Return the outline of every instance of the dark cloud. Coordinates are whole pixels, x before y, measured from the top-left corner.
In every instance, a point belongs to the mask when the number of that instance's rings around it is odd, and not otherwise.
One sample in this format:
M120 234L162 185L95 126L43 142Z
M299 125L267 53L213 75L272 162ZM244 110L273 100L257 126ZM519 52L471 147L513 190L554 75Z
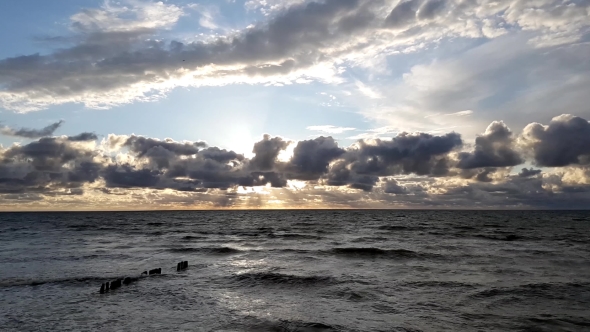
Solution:
M528 169L526 168L522 168L521 172L518 175L518 176L523 177L530 177L538 175L542 173L542 170L537 170L532 168Z
M92 133L85 132L74 136L69 136L67 140L77 142L82 141L90 141L97 140L98 138L96 134Z
M474 151L469 153L460 153L458 167L462 169L468 169L488 167L505 167L518 165L524 162L518 152L516 152L514 145L514 140L512 132L503 122L495 121L489 125L484 134L476 138Z
M386 180L384 191L385 193L390 194L403 195L408 193L408 189L406 187L399 185L399 184L396 180L392 179L387 181Z
M579 117L568 115L562 115L554 118L546 127L537 123L533 123L526 126L523 132L523 144L525 148L531 150L534 158L535 163L539 166L552 167L560 167L579 164L590 164L590 123L586 120Z
M51 136L63 123L63 121L59 121L40 129L29 129L27 128L15 129L7 127L0 128L0 132L4 135L34 139L47 136Z
M390 13L385 20L385 26L393 28L398 28L406 26L412 23L416 18L416 12L421 2L417 0L401 0L393 9Z
M220 163L227 163L231 161L244 161L244 156L233 151L228 151L224 149L220 149L216 147L211 147L206 149L199 152L200 155L208 159L212 159Z
M340 160L333 164L325 177L327 185L337 186L348 185L352 188L361 189L368 192L379 181L379 177L403 174L412 174L434 176L446 176L449 172L448 154L463 144L459 134L451 133L441 136L435 136L424 133L412 134L402 133L390 140L357 141L357 148L351 148L341 155Z
M42 171L58 170L65 164L71 161L80 160L94 156L96 152L78 148L73 146L66 140L62 140L58 138L46 137L22 146L14 146L6 150L3 154L4 158L28 162L36 169Z
M22 146L15 145L5 150L0 153L0 192L26 192L49 193L58 191L65 188L76 188L87 182L93 182L99 178L98 173L102 166L92 160L97 156L97 152L72 145L71 141L66 138L54 137L45 137L38 140Z
M107 187L113 187L134 188L132 187L147 188L156 187L159 181L161 172L147 169L137 169L130 165L125 164L123 165L110 165L105 168L103 172L103 177L106 183Z
M156 139L133 135L127 139L124 145L130 148L131 151L141 157L148 153L153 148L158 147L171 152L176 155L188 156L197 154L200 148L206 147L208 145L203 142L186 142L182 143L176 142L170 139L167 139L163 141Z
M431 19L440 14L444 9L446 5L446 0L426 0L420 7L417 12L418 19L422 20Z
M260 141L254 144L253 152L255 155L250 161L251 167L255 170L265 171L272 170L274 167L278 156L281 151L286 149L289 144L289 142L283 140L282 138L278 137L271 138L270 135L265 134L262 141Z
M359 141L360 146L358 150L349 151L346 157L352 159L352 169L359 174L371 174L381 176L387 176L401 174L410 174L438 176L442 176L448 173L448 165L446 155L463 144L460 135L456 133L451 133L441 136L435 136L424 133L414 134L402 133L390 140L382 140L378 139L373 142Z
M91 183L95 181L99 178L100 172L103 166L102 164L94 162L88 161L84 161L75 166L73 170L67 172L67 183L74 183L78 184L87 182Z
M353 189L359 189L368 192L370 192L375 184L379 181L379 177L370 175L360 175L350 170L346 161L342 160L333 164L326 176L325 183L330 186L347 186Z
M323 136L311 140L307 140L298 142L295 148L287 169L291 172L290 177L294 179L303 180L316 180L327 172L329 164L336 159L344 154L345 150L339 147L335 140L331 137L323 137Z

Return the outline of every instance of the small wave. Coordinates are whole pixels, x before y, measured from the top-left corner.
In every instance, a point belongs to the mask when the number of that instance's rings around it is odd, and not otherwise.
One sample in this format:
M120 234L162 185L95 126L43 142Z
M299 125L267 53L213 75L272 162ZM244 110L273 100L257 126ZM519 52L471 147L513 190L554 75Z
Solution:
M544 327L551 326L566 328L590 327L590 320L581 318L569 317L568 318L562 317L558 318L540 317L535 317L527 319L534 324L538 324Z
M455 226L452 228L462 230L473 230L477 229L475 227L467 226Z
M220 254L236 254L242 252L241 250L235 248L225 247L201 247L197 248L189 247L182 248L173 248L168 250L176 253L190 253L192 252L197 253Z
M388 239L384 237L360 237L352 240L350 241L355 243L362 242L378 242L385 241Z
M524 239L522 238L524 237L512 234L511 234L504 236L499 236L483 235L479 234L481 235L475 235L475 237L489 240L502 241L514 241Z
M249 316L244 319L239 321L239 323L234 323L224 328L236 328L235 331L286 331L309 332L319 332L342 331L341 327L334 326L318 322L311 322L295 320L282 320L274 321L266 320Z
M375 257L398 258L402 259L405 258L420 258L437 257L440 255L425 253L421 253L409 250L403 249L384 249L369 247L362 248L352 247L344 247L342 248L334 248L328 251L331 253L338 256L351 257Z
M249 284L254 286L257 285L299 285L310 286L334 284L338 282L333 277L327 276L300 276L296 275L267 272L261 272L259 273L246 273L234 275L232 278L241 283Z
M426 281L412 281L403 283L403 285L419 288L431 287L442 288L475 288L476 286L471 284L459 282L449 281L442 281L428 280Z
M182 240L188 241L202 239L206 239L207 237L202 236L188 235L190 236L186 236L182 237Z
M308 234L292 233L280 234L272 233L268 235L270 236L268 237L277 237L285 239L300 240L308 239L311 240L319 240L323 239L323 237L315 235Z
M496 288L492 288L481 291L471 295L470 298L488 298L507 295L510 296L528 296L553 299L561 299L582 292L590 292L590 283L575 283L549 283L529 284L512 287Z
M407 226L395 225L381 225L383 226L379 226L378 229L383 230L395 231L402 230L411 230L412 228Z
M0 281L0 288L16 287L23 286L38 286L46 284L78 284L85 283L83 284L94 282L99 283L109 278L91 277L76 277L74 278L66 278L44 279L12 279L4 280Z
M363 291L355 290L348 288L344 288L346 289L341 289L333 291L331 290L323 294L324 298L331 298L344 299L348 301L355 302L359 302L372 301L377 297L373 294L369 293Z

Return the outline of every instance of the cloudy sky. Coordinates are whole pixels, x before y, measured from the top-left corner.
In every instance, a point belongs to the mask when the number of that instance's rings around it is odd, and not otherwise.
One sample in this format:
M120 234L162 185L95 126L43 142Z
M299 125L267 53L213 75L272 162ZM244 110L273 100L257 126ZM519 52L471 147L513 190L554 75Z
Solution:
M0 210L52 210L272 208L589 208L590 200L590 0L336 0L70 0L54 1L20 0L1 5L0 20Z

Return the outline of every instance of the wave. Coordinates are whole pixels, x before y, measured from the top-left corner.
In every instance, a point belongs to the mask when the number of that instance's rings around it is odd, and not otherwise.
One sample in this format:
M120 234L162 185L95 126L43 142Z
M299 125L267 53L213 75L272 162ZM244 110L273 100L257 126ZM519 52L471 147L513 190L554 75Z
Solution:
M86 277L58 278L50 279L12 279L4 280L0 281L0 288L16 287L23 286L38 286L46 284L79 284L83 283L85 284L93 282L99 285L109 278L100 277L88 276Z
M464 230L476 230L476 228L471 226L465 226L461 225L463 226L456 226L452 227L455 229Z
M428 280L426 281L411 281L403 283L402 285L419 288L433 287L438 288L474 288L477 286L472 284L459 282L449 281L444 281Z
M538 327L545 327L552 326L559 330L564 329L577 329L581 327L590 327L590 320L579 317L561 317L557 318L541 317L534 317L527 320L536 325L529 328L534 331L538 330Z
M323 237L315 235L308 234L292 233L280 234L273 233L269 234L269 237L275 237L287 239L298 240L303 240L307 239L312 240L319 240L323 239Z
M411 230L415 229L415 227L411 227L398 225L383 225L378 227L379 230L387 230L391 231L406 230Z
M329 250L329 253L334 255L346 257L376 257L405 259L418 258L428 258L441 257L436 254L425 253L421 253L409 250L403 249L383 249L371 247L343 247L341 248L334 248Z
M362 242L380 242L387 241L388 239L384 237L360 237L352 240L350 241L355 243Z
M296 320L282 320L272 321L251 316L247 316L223 328L224 331L244 331L248 332L255 331L288 331L311 332L320 332L343 331L342 327L340 327L318 322L312 322Z
M569 298L582 292L590 293L590 283L580 283L570 282L568 283L548 283L528 284L512 287L492 288L480 291L470 296L472 298L489 298L506 295L513 296L529 296L538 298L559 299Z
M203 239L207 239L207 237L202 236L188 235L190 236L186 236L182 237L182 240L188 241L195 240Z
M197 248L189 247L185 247L183 248L173 248L169 249L170 252L179 253L197 253L220 254L237 254L243 251L235 248L227 247L201 247Z
M245 273L232 276L232 278L240 283L253 286L264 285L286 285L309 286L324 286L338 283L335 278L328 276L302 276L269 272L260 272L258 273Z
M361 302L372 301L376 299L376 295L369 293L365 291L354 290L349 288L341 289L332 291L328 291L322 295L326 298L337 299L344 299L348 301L355 302Z
M478 234L480 235L475 235L475 237L489 240L502 241L513 241L522 240L523 238L522 236L511 234L504 236L498 236L484 235Z

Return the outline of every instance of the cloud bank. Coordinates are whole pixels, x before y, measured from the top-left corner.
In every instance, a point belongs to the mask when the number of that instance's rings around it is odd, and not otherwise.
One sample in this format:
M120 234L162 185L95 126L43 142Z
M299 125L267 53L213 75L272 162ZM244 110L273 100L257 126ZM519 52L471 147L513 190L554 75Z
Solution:
M240 154L199 142L164 140L133 135L110 135L99 141L94 133L84 133L74 136L47 136L23 145L16 145L0 150L0 205L7 209L19 207L53 208L71 205L100 208L134 207L237 208L262 207L446 207L462 208L506 206L516 208L580 208L590 197L590 152L589 148L590 124L586 119L570 115L556 116L548 125L531 123L516 135L503 122L494 121L471 145L455 132L438 135L423 133L401 133L391 139L365 139L347 147L340 147L332 137L321 137L295 142L267 135L253 145L253 158L247 158ZM278 158L292 144L294 153L288 158ZM543 169L516 168L526 163L535 165Z

